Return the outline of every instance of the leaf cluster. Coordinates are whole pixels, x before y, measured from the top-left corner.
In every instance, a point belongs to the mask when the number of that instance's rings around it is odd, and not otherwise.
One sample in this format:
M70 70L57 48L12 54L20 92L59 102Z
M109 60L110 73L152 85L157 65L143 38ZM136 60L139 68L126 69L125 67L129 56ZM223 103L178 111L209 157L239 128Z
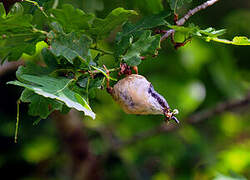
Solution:
M217 38L226 31L209 28L202 30L197 26L191 25L187 27L171 25L165 19L173 14L164 12L144 17L135 23L128 21L130 17L138 15L134 10L127 10L123 8L117 8L113 10L104 18L99 18L92 14L76 8L69 4L63 4L61 8L54 8L43 10L36 1L29 0L28 2L38 8L38 13L33 14L23 11L22 5L18 4L18 9L14 1L7 6L6 3L0 3L0 58L2 62L6 60L10 61L22 58L24 54L33 55L37 52L37 43L43 41L48 45L42 50L41 55L45 65L42 67L34 63L28 63L26 67L20 67L17 72L17 80L8 83L25 88L20 98L21 101L30 103L29 108L29 114L43 119L47 118L49 114L55 110L59 110L63 112L69 108L74 108L95 119L95 114L89 105L90 99L94 98L96 91L104 86L105 79L116 80L108 75L99 60L100 57L106 55L113 56L117 63L109 70L110 72L119 70L119 63L125 63L129 66L138 66L145 57L156 57L161 46L161 35L153 30L160 29L173 29L176 33L180 33L187 39L194 37L199 37L208 41L215 41L229 44L242 45L249 45L249 40L245 37L237 37L230 41ZM118 26L122 26L122 30L116 34L115 43L113 53L100 48L101 41L109 37L110 33L115 30ZM169 1L169 5L173 11L192 1L190 0ZM9 12L9 8L14 5L16 7ZM39 16L39 21L35 19Z
M199 27L192 24L191 23L188 27L172 25L169 25L168 27L175 30L177 32L182 34L187 39L191 39L189 38L196 37L201 38L209 42L210 41L214 41L226 44L241 45L250 45L250 41L247 37L243 36L238 36L234 37L232 41L224 39L220 39L219 36L221 36L226 33L226 29L223 29L217 30L211 27L208 28L204 30L200 29Z
M29 63L26 67L20 67L17 72L17 81L8 82L25 88L20 98L21 102L29 102L29 115L38 116L43 119L47 118L49 114L55 110L63 111L65 107L74 108L85 113L85 115L95 118L95 114L91 109L89 105L89 96L93 97L96 89L100 88L104 82L104 77L111 79L101 67L98 67L97 59L93 60L91 52L91 46L97 46L96 41L105 37L116 27L124 22L132 15L136 15L135 11L118 8L112 11L106 18L102 19L96 17L92 14L87 14L69 4L63 5L61 9L52 9L42 13L50 15L45 18L48 23L45 29L38 29L39 25L33 23L33 15L22 12L14 12L6 15L8 12L5 4L0 4L1 15L0 18L0 26L1 42L0 57L2 61L6 60L17 60L21 58L23 54L35 55L36 51L36 44L41 41L46 41L50 48L42 50L42 57L47 67L41 67L33 63ZM89 71L93 71L95 77L90 77Z

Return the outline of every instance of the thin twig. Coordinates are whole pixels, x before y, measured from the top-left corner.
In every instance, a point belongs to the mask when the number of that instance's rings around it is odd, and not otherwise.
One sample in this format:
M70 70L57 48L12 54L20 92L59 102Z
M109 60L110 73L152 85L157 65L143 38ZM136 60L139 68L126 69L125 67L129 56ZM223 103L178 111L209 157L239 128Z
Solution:
M43 14L46 18L50 18L49 17L44 10L43 7L39 6L39 5L36 1L30 0L22 0L29 3L31 3L39 9Z
M189 123L196 123L200 121L204 120L227 111L231 111L236 110L240 108L244 107L248 105L250 105L250 92L246 97L240 100L230 101L218 104L218 105L213 108L212 108L205 110L199 112L192 115L185 120Z
M189 12L184 16L176 22L176 25L180 26L184 25L185 22L192 16L196 13L207 8L207 7L211 6L220 0L209 0L207 1L202 4L191 10L189 10Z
M197 123L201 121L205 120L214 116L217 115L221 114L227 111L232 111L236 110L240 108L247 107L250 103L250 92L246 97L240 100L228 101L217 105L213 108L198 112L183 120L183 122L192 123ZM162 133L166 133L171 132L180 128L180 127L174 124L170 124L170 125L163 124L153 129L151 129L147 131L139 133L128 140L123 142L118 146L117 145L116 150L118 150L127 146L131 145L149 138L153 137Z
M54 0L54 2L52 8L52 9L56 9L59 3L59 0Z
M101 49L95 47L91 47L90 49L101 52L102 53L106 55L112 55L113 57L114 53L113 52Z
M18 99L17 104L17 111L16 124L15 131L14 142L17 143L18 134L19 122L19 117L20 113L19 115L20 109L20 101L21 103L20 99Z
M170 36L172 35L170 34L172 34L176 31L172 29L171 29L167 31L166 32L161 38L160 41L162 41L166 39Z
M211 6L220 0L209 0L204 3L198 6L191 10L189 10L189 12L180 19L177 22L176 20L176 25L180 26L184 25L187 20L196 13L207 8L207 7ZM162 41L166 39L170 36L176 31L172 29L171 29L167 31L166 32L161 38L161 42Z

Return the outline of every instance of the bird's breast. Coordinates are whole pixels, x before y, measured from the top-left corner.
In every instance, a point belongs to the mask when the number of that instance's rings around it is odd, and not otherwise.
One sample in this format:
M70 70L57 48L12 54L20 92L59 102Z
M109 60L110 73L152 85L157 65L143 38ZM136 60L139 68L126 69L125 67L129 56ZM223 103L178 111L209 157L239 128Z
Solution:
M133 74L131 75L126 77L117 82L113 89L112 95L116 102L118 102L122 108L126 113L133 114L163 114L163 103L159 103L159 99L157 100L156 96L160 94L156 93L152 87L151 83L147 81L147 79L140 75ZM163 98L165 102L165 100L162 96L159 96L159 98ZM153 92L153 97L152 95Z

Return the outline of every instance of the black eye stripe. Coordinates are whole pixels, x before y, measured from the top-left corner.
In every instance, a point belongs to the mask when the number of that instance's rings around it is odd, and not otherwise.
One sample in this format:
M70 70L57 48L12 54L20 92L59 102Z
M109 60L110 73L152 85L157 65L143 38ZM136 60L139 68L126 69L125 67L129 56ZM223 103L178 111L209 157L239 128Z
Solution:
M165 99L155 91L151 83L150 86L148 90L148 92L152 97L156 99L161 106L165 109L165 108L169 109L169 106Z

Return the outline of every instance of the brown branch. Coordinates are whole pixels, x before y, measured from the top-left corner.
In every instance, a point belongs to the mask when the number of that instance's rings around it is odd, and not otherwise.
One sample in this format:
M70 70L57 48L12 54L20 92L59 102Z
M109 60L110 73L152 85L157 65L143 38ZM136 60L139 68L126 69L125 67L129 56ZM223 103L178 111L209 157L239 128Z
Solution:
M54 120L60 135L65 146L69 152L70 156L72 160L72 168L71 175L70 179L77 180L87 179L91 179L95 180L97 179L101 179L101 174L100 165L98 160L96 156L92 154L91 150L90 150L87 138L83 130L83 124L78 114L75 110L71 110L68 114L62 114L57 111L53 112L51 116L53 120Z
M177 21L176 20L176 25L180 26L184 25L187 20L192 16L198 12L205 9L210 6L211 6L220 0L209 0L191 10L189 10L187 14L182 17L182 18ZM167 31L166 32L161 38L161 42L162 41L166 39L170 36L176 31L172 29L171 29Z
M221 103L216 106L213 108L201 111L195 114L190 116L190 117L186 119L187 122L192 123L196 123L200 121L204 120L227 111L233 111L246 106L250 105L250 92L246 97L240 100L229 101L227 102Z
M172 35L175 31L176 30L171 29L169 30L167 30L165 34L161 37L160 41L162 41L166 39Z
M227 111L232 111L237 110L241 108L246 107L250 105L250 92L246 97L240 100L238 100L230 101L218 104L213 108L212 108L198 112L183 120L183 122L192 123L197 123L201 121L205 120L214 116L217 115L221 114ZM162 133L168 133L173 131L179 129L179 126L174 124L170 124L170 125L163 124L153 129L151 129L147 131L139 133L130 139L121 143L121 144L114 149L118 150L127 146L132 145L143 140L153 137Z
M207 8L207 7L211 6L220 0L209 0L207 1L202 4L191 10L189 10L189 12L184 16L176 22L176 25L180 26L184 25L185 22L192 16L196 13Z

